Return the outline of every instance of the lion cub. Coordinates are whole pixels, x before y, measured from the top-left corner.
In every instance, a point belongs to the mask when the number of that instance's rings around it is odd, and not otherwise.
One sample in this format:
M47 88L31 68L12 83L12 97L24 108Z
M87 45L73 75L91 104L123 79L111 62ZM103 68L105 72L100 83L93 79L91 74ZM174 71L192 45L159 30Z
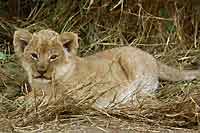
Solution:
M96 83L84 90L78 89L76 93L73 94L72 98L87 98L88 95L93 96L94 102L92 103L94 107L102 108L111 107L117 104L122 104L134 99L136 94L138 93L151 96L158 87L159 79L174 81L187 80L191 80L196 78L200 75L200 71L196 70L181 71L163 64L158 61L151 55L146 52L134 47L123 47L110 49L102 52L97 53L94 55L82 58L76 55L77 48L79 47L78 40L78 36L74 33L70 32L66 32L59 34L57 32L50 30L42 30L33 34L25 30L19 30L14 33L14 49L24 68L27 71L31 87L37 90L42 89L47 96L50 95L65 95L65 91L69 89L69 85L81 84L86 79ZM52 84L54 84L54 91L52 91Z

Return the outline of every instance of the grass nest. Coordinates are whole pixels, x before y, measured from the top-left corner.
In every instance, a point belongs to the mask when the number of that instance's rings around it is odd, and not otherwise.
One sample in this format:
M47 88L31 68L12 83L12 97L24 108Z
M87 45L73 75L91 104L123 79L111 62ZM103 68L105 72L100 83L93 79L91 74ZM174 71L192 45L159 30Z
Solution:
M10 106L8 107L13 109L10 111L2 112L0 122L3 126L2 127L2 131L8 130L12 131L23 132L33 131L31 132L54 131L65 131L72 130L76 131L80 129L86 131L90 130L93 131L99 130L104 131L174 131L193 131L198 129L199 123L199 117L198 115L200 110L199 103L200 102L198 97L200 92L197 87L200 85L198 81L194 81L190 82L178 82L174 84L168 84L161 88L161 90L157 93L155 97L148 97L144 99L140 99L139 104L136 106L131 103L117 107L110 108L102 110L90 107L91 103L92 96L88 94L83 97L86 97L78 100L71 98L72 93L76 93L77 90L84 89L93 86L95 82L86 83L79 85L71 90L67 90L62 97L52 102L44 103L41 102L40 104L36 103L31 106L27 101L16 101L20 99L13 101L10 100ZM6 105L4 102L4 106Z
M71 91L65 92L64 96L50 103L36 104L31 106L25 101L22 102L17 100L24 94L22 90L27 87L27 79L26 74L13 55L13 48L12 41L13 31L18 28L25 28L31 31L35 31L47 28L51 28L58 32L71 31L78 33L80 46L78 55L83 56L89 55L105 49L129 45L140 48L150 53L159 60L167 64L180 68L199 68L199 35L198 4L195 0L177 1L172 1L153 0L153 2L132 0L122 1L111 1L75 0L71 1L67 0L61 0L57 1L51 0L50 4L47 2L36 4L31 11L27 18L12 18L0 17L0 28L0 61L1 65L0 70L0 100L0 117L0 132L55 132L80 131L91 132L100 131L104 132L137 131L174 131L189 132L199 130L199 120L200 102L199 100L200 92L199 88L200 82L196 80L189 82L173 82L161 81L160 88L155 97L149 97L139 101L138 105L134 107L131 103L119 107L101 110L97 109L91 107L91 96L84 96L88 98L78 100L71 98ZM84 89L96 83L94 82L85 85L77 84L77 89Z

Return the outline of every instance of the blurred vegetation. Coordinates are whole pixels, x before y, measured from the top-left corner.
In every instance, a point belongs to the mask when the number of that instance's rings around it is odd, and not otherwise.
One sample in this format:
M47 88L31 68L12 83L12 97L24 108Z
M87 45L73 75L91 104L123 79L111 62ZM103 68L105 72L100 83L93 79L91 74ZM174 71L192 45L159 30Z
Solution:
M33 31L48 28L54 29L58 32L71 31L78 33L80 38L81 53L84 54L109 47L113 47L113 42L117 45L134 45L139 47L150 46L147 44L155 44L153 48L155 48L156 43L160 50L167 50L175 46L181 49L190 48L195 48L199 47L198 30L198 14L196 14L196 10L198 10L198 3L192 4L196 1L185 0L179 1L168 0L164 1L160 0L149 0L145 1L131 0L114 1L110 0L99 0L95 1L91 0L47 0L49 1L36 0L26 5L22 2L21 6L16 7L23 13L18 12L18 16L13 16L10 13L10 17L1 17L0 34L0 38L3 38L0 43L4 43L5 39L10 42L12 52L12 33L17 28L27 28ZM33 9L29 12L24 9ZM20 15L24 13L26 17ZM152 53L156 51L148 50ZM22 1L31 1L29 0L20 0ZM6 4L6 0L2 6Z

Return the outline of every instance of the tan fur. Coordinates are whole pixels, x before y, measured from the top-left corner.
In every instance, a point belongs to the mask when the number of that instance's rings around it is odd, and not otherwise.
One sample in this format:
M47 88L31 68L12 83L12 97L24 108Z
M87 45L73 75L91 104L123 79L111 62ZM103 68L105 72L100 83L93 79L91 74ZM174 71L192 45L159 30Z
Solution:
M199 71L181 71L158 62L153 56L137 48L129 47L114 48L112 49L97 53L94 55L82 58L76 56L76 51L78 47L78 38L76 34L71 32L67 32L59 34L51 30L44 30L31 34L30 32L23 30L17 30L14 35L14 47L17 55L21 61L23 66L28 73L30 83L32 88L43 89L46 95L51 95L48 93L53 91L50 89L53 81L55 82L54 87L60 88L52 93L64 94L62 93L68 89L67 85L71 84L71 85L80 83L87 79L89 79L93 82L99 82L85 90L80 90L72 97L76 98L85 97L85 93L95 95L95 101L94 106L101 108L109 107L119 103L126 103L126 102L134 99L135 95L139 92L146 95L152 95L158 87L158 83L159 78L174 81L195 79L200 73ZM42 78L38 71L45 71ZM88 78L92 76L92 78Z

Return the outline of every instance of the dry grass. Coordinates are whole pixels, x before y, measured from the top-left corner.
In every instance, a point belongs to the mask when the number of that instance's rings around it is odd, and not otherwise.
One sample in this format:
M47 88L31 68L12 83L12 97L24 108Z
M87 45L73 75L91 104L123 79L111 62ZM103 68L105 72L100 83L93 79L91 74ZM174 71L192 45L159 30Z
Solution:
M192 64L198 64L199 54L199 35L198 4L193 5L192 1L171 1L153 0L149 1L123 0L119 0L115 2L108 0L101 0L97 2L92 0L75 0L71 1L67 0L61 0L51 5L42 5L34 8L34 9L27 19L16 19L13 21L4 18L0 18L0 35L1 51L7 54L13 53L12 42L12 34L16 27L26 28L32 31L38 30L46 28L51 28L59 32L68 31L73 31L79 34L80 40L80 44L79 55L84 56L109 48L129 45L141 48L152 54L159 60L173 66L180 67L189 66L190 69ZM85 99L81 99L77 100L69 98L72 92L66 92L64 97L49 104L44 103L36 107L32 106L25 102L19 103L8 98L2 90L1 100L0 115L0 131L5 132L10 132L14 131L19 132L66 132L70 130L94 132L95 131L110 132L125 131L129 130L136 131L149 131L153 132L160 131L172 131L191 132L199 129L199 119L200 102L199 98L200 93L199 88L200 84L198 80L190 82L180 82L174 83L162 81L160 85L160 90L155 97L150 97L143 100L138 106L126 105L116 108L102 110L98 110L90 107L91 100L91 96ZM11 60L1 62L0 76L2 88L6 88L7 84L11 84L11 88L15 90L24 83L24 78L19 80L17 77L22 77L23 73L20 67L16 67L16 77L12 78L13 73L4 67L9 63L14 62ZM94 84L94 82L83 85L79 84L76 89L83 89Z

